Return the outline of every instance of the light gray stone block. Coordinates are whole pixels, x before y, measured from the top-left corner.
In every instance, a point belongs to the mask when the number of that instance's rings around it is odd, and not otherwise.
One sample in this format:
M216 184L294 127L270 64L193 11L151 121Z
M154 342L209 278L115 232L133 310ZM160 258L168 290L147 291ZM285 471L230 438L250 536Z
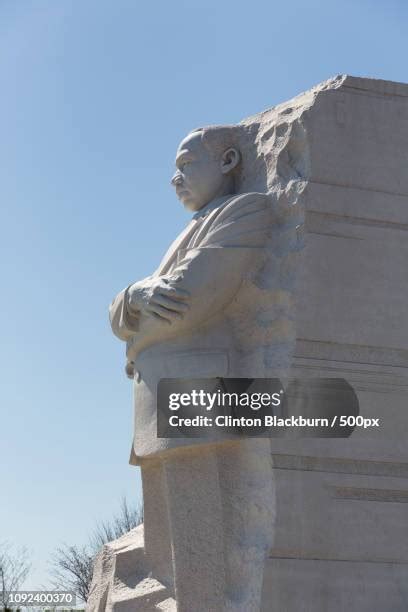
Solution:
M146 410L138 415L133 459L142 465L146 511L145 540L138 531L122 559L133 570L121 570L120 549L115 542L104 549L96 565L89 612L108 610L164 610L221 612L228 610L279 612L401 612L408 609L407 504L408 453L405 435L408 428L407 397L408 337L406 306L408 299L407 250L408 210L408 85L341 75L329 80L287 102L245 120L236 128L242 164L234 194L249 194L252 206L268 202L271 215L264 224L270 231L263 264L253 267L234 303L226 301L224 318L179 337L162 337L147 326L146 336L134 334L145 315L124 310L127 292L121 292L112 306L112 327L128 344L129 371L137 369L136 386ZM235 458L223 447L213 453L200 439L195 446L156 441L152 410L156 398L143 381L180 370L180 361L169 359L195 349L195 357L188 360L189 376L212 367L214 346L222 349L217 361L234 365L221 375L246 376L346 377L359 397L361 414L382 419L381 430L356 430L348 440L273 439L271 443L275 465L277 510L275 522L274 491L265 487L257 502L263 518L243 523L243 516L251 517L251 503L258 493L249 486L252 474L262 491L268 472L265 448L236 449ZM201 231L191 226L164 258L157 275L166 274L207 234L208 224ZM260 546L274 539L264 571L262 605L258 597L264 562ZM243 564L239 564L239 531L256 541L252 566L250 544L241 549ZM228 523L219 518L229 508L237 526L228 533ZM194 208L208 188L204 181L198 200L184 194L185 203ZM230 169L238 158L233 153L223 159ZM230 569L236 568L244 587L242 592ZM224 295L221 281L213 287L215 295ZM205 509L201 514L205 528L197 524L200 503ZM206 570L201 578L195 569L200 561ZM215 479L209 477L215 462L219 461ZM184 497L191 514L186 515L182 506ZM239 513L240 497L247 511ZM183 538L181 521L185 522L187 535ZM209 258L201 274L213 265ZM225 269L234 270L233 257ZM183 187L176 172L175 186ZM144 463L150 456L159 463Z

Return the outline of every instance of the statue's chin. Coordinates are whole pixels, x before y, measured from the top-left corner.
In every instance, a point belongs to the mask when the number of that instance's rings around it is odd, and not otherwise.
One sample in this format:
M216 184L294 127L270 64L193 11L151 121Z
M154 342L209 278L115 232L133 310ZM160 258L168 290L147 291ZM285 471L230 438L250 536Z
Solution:
M202 207L197 203L188 198L180 198L181 201L185 209L186 209L191 212L197 212Z

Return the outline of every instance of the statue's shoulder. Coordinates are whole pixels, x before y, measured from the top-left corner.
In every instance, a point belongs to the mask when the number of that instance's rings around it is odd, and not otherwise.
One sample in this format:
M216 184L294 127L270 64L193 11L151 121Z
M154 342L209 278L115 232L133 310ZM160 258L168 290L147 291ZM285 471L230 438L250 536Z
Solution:
M258 192L249 192L241 194L236 194L226 201L218 210L213 218L213 220L219 223L235 220L245 215L249 215L252 213L256 213L269 207L270 205L267 194Z
M237 194L232 197L227 203L232 204L255 202L265 202L268 200L268 196L266 193L256 192L247 192L245 193Z

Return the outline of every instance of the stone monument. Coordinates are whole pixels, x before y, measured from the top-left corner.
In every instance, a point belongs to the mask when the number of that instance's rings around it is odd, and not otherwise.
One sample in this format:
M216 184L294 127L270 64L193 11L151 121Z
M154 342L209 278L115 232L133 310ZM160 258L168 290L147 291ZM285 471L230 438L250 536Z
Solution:
M361 417L380 418L380 427L355 429L350 439L272 440L277 506L273 545L264 572L263 611L364 612L402 612L408 608L408 489L408 450L406 436L408 429L408 323L407 318L408 288L407 258L408 193L408 84L340 75L261 115L265 126L284 133L282 147L289 152L281 157L281 171L294 164L307 184L302 194L301 204L304 211L304 246L297 284L296 346L290 375L297 377L345 377L358 395ZM289 133L300 121L306 136L305 155L297 156L298 146ZM247 121L259 121L259 115Z
M194 213L192 221L167 252L157 270L148 278L131 284L114 299L110 312L113 332L127 344L127 371L135 386L135 431L130 462L141 466L145 515L144 524L101 550L96 561L88 611L175 610L182 612L260 611L319 612L406 610L408 558L402 536L408 519L404 481L408 473L406 442L395 437L406 424L408 354L406 248L401 236L408 226L407 199L408 85L339 75L282 104L233 126L210 126L192 131L180 144L176 159L177 169L172 181L183 204ZM227 439L209 444L207 439L158 439L156 427L156 392L159 379L199 377L277 377L284 381L293 376L347 377L357 391L363 414L383 417L381 432L355 431L349 440ZM385 404L385 393L393 399Z

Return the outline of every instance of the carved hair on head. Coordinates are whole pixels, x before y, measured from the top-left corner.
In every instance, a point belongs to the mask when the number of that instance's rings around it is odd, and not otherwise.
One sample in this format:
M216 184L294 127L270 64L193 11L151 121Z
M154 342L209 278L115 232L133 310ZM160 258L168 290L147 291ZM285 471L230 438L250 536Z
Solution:
M216 158L220 158L223 153L229 148L236 148L239 152L239 130L238 126L232 125L212 125L208 126L200 127L191 131L190 134L194 133L201 132L202 136L201 135L202 142L208 151L215 154Z

